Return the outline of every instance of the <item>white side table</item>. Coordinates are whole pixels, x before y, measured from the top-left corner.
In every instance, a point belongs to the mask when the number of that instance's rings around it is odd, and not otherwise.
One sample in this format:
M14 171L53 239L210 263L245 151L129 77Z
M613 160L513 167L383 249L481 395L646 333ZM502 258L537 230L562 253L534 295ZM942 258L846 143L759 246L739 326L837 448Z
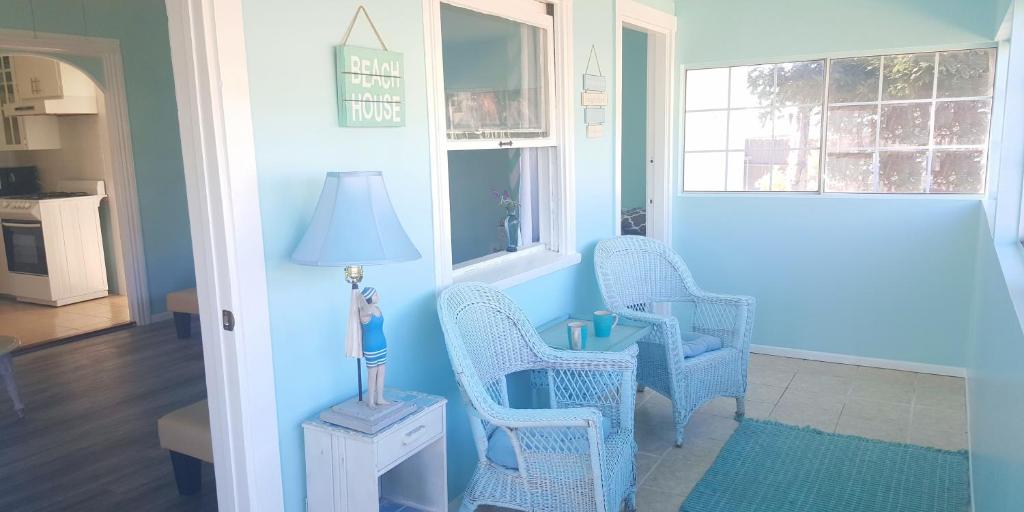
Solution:
M388 389L386 395L387 399L399 399L415 402L420 410L375 434L366 434L316 420L304 422L307 493L307 508L309 512L368 512L403 511L444 512L448 511L447 494L446 437L445 398L436 396Z

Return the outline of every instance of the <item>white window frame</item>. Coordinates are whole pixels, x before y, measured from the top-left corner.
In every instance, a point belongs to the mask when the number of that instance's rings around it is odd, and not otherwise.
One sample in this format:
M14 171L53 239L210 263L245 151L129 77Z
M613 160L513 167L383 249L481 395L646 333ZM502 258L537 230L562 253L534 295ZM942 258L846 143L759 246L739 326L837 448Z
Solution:
M993 70L994 83L999 78L1002 51L997 45L979 45L975 46L954 46L938 48L909 48L866 54L854 52L813 57L803 56L757 63L743 62L734 62L687 67L681 66L681 90L680 113L681 135L678 141L681 157L679 164L679 181L676 190L677 195L742 195L746 194L803 197L827 196L832 197L888 197L942 199L984 198L994 186L991 156L992 130L996 125L996 89L991 96L973 97L939 98L934 97L921 100L882 100L880 95L875 101L829 103L830 78L833 61L849 58L866 57L886 57L900 55L934 53L937 60L938 53L988 49L996 52L996 66ZM819 185L817 191L685 191L685 135L686 72L690 71L748 66L773 65L809 61L824 60L826 65L822 107L821 140L819 168ZM856 149L848 148L837 153L873 152L873 179L878 180L878 151L927 151L929 155L927 180L931 179L932 156L935 150L976 150L980 148L985 152L986 166L984 180L985 186L979 193L883 192L829 192L825 190L829 107L846 106L883 106L887 104L905 104L909 103L931 103L932 117L930 125L928 146L887 148L883 147ZM940 101L964 101L985 99L992 101L988 136L984 144L965 146L934 146L934 106ZM879 89L883 86L884 69L879 69ZM880 130L876 128L876 140L880 140ZM938 88L937 75L932 88ZM880 124L881 120L879 115L875 122ZM694 153L715 151L690 151ZM930 182L926 188L930 190Z
M548 73L549 91L550 138L514 139L512 146L499 145L500 140L448 140L440 13L442 3L533 25L552 20L545 13L545 3L532 0L423 0L427 90L427 109L432 169L432 192L434 200L434 240L435 278L439 289L456 282L482 281L504 289L579 263L582 259L577 249L575 222L575 174L573 86L572 0L549 0L554 9L553 32L548 31L554 60L550 63L554 72ZM557 160L548 180L542 184L541 198L554 198L548 206L548 222L542 224L542 239L546 244L536 244L513 253L497 253L453 267L448 164L448 150L494 149L507 148L557 147Z
M816 106L820 109L822 118L820 126L819 143L818 148L804 147L787 148L789 151L806 150L819 151L818 190L803 190L783 191L759 190L685 191L685 176L680 176L680 191L688 194L695 193L788 193L805 195L810 194L818 194L822 192L823 186L826 121L827 116L826 105L822 104L806 104L790 105L785 108ZM685 104L685 73L684 78L682 106L682 121L684 125L687 113L724 112L727 117L725 139L726 137L726 150L685 150L685 139L682 140L682 156L681 163L684 174L686 154L725 153L727 167L729 154L742 152L742 150L733 149L729 147L729 138L731 130L732 112L767 110L774 112L776 108L774 95L768 107L732 107L731 89L725 107L687 110ZM763 66L812 62L822 62L824 75L823 80L822 102L827 101L828 76L830 59L807 59L756 65L752 66ZM723 66L707 68L694 68L689 71L698 71L704 69L730 69L729 83L730 89L732 84L731 73L731 68L744 66ZM725 174L726 186L728 186L728 174ZM772 135L774 139L774 119L773 122Z

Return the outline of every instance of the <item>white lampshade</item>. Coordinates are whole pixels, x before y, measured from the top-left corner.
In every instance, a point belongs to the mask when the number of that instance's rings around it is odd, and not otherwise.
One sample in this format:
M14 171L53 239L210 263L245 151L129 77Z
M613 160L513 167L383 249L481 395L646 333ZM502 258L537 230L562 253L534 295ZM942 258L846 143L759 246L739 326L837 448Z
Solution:
M417 259L421 256L404 230L392 206L381 172L369 171L365 172L334 172L328 173L313 216L303 237L292 255L292 260L298 264L318 266L345 266L376 265Z

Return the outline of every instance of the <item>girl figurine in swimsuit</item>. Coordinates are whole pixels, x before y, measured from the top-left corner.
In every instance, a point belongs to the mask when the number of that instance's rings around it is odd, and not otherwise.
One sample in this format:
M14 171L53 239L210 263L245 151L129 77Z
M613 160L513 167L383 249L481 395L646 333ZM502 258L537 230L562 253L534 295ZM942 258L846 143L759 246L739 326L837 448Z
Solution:
M380 295L373 287L364 287L357 298L359 318L362 334L362 354L368 370L368 385L369 389L367 402L370 408L374 408L378 405L387 405L391 403L384 399L384 385L387 355L387 344L383 329L383 316L379 307Z

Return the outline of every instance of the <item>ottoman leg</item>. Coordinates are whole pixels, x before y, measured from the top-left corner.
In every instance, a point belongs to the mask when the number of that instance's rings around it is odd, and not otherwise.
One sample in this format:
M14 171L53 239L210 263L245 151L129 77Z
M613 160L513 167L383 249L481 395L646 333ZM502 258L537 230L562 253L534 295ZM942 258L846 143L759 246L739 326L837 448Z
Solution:
M178 452L169 451L179 495L193 495L200 491L201 485L201 460Z
M188 313L181 313L175 312L173 314L177 337L180 339L189 338L191 335L191 315Z
M4 382L7 392L12 400L15 411L19 417L24 417L24 404L21 402L14 376L14 373L11 354L6 354L0 357L0 377Z

